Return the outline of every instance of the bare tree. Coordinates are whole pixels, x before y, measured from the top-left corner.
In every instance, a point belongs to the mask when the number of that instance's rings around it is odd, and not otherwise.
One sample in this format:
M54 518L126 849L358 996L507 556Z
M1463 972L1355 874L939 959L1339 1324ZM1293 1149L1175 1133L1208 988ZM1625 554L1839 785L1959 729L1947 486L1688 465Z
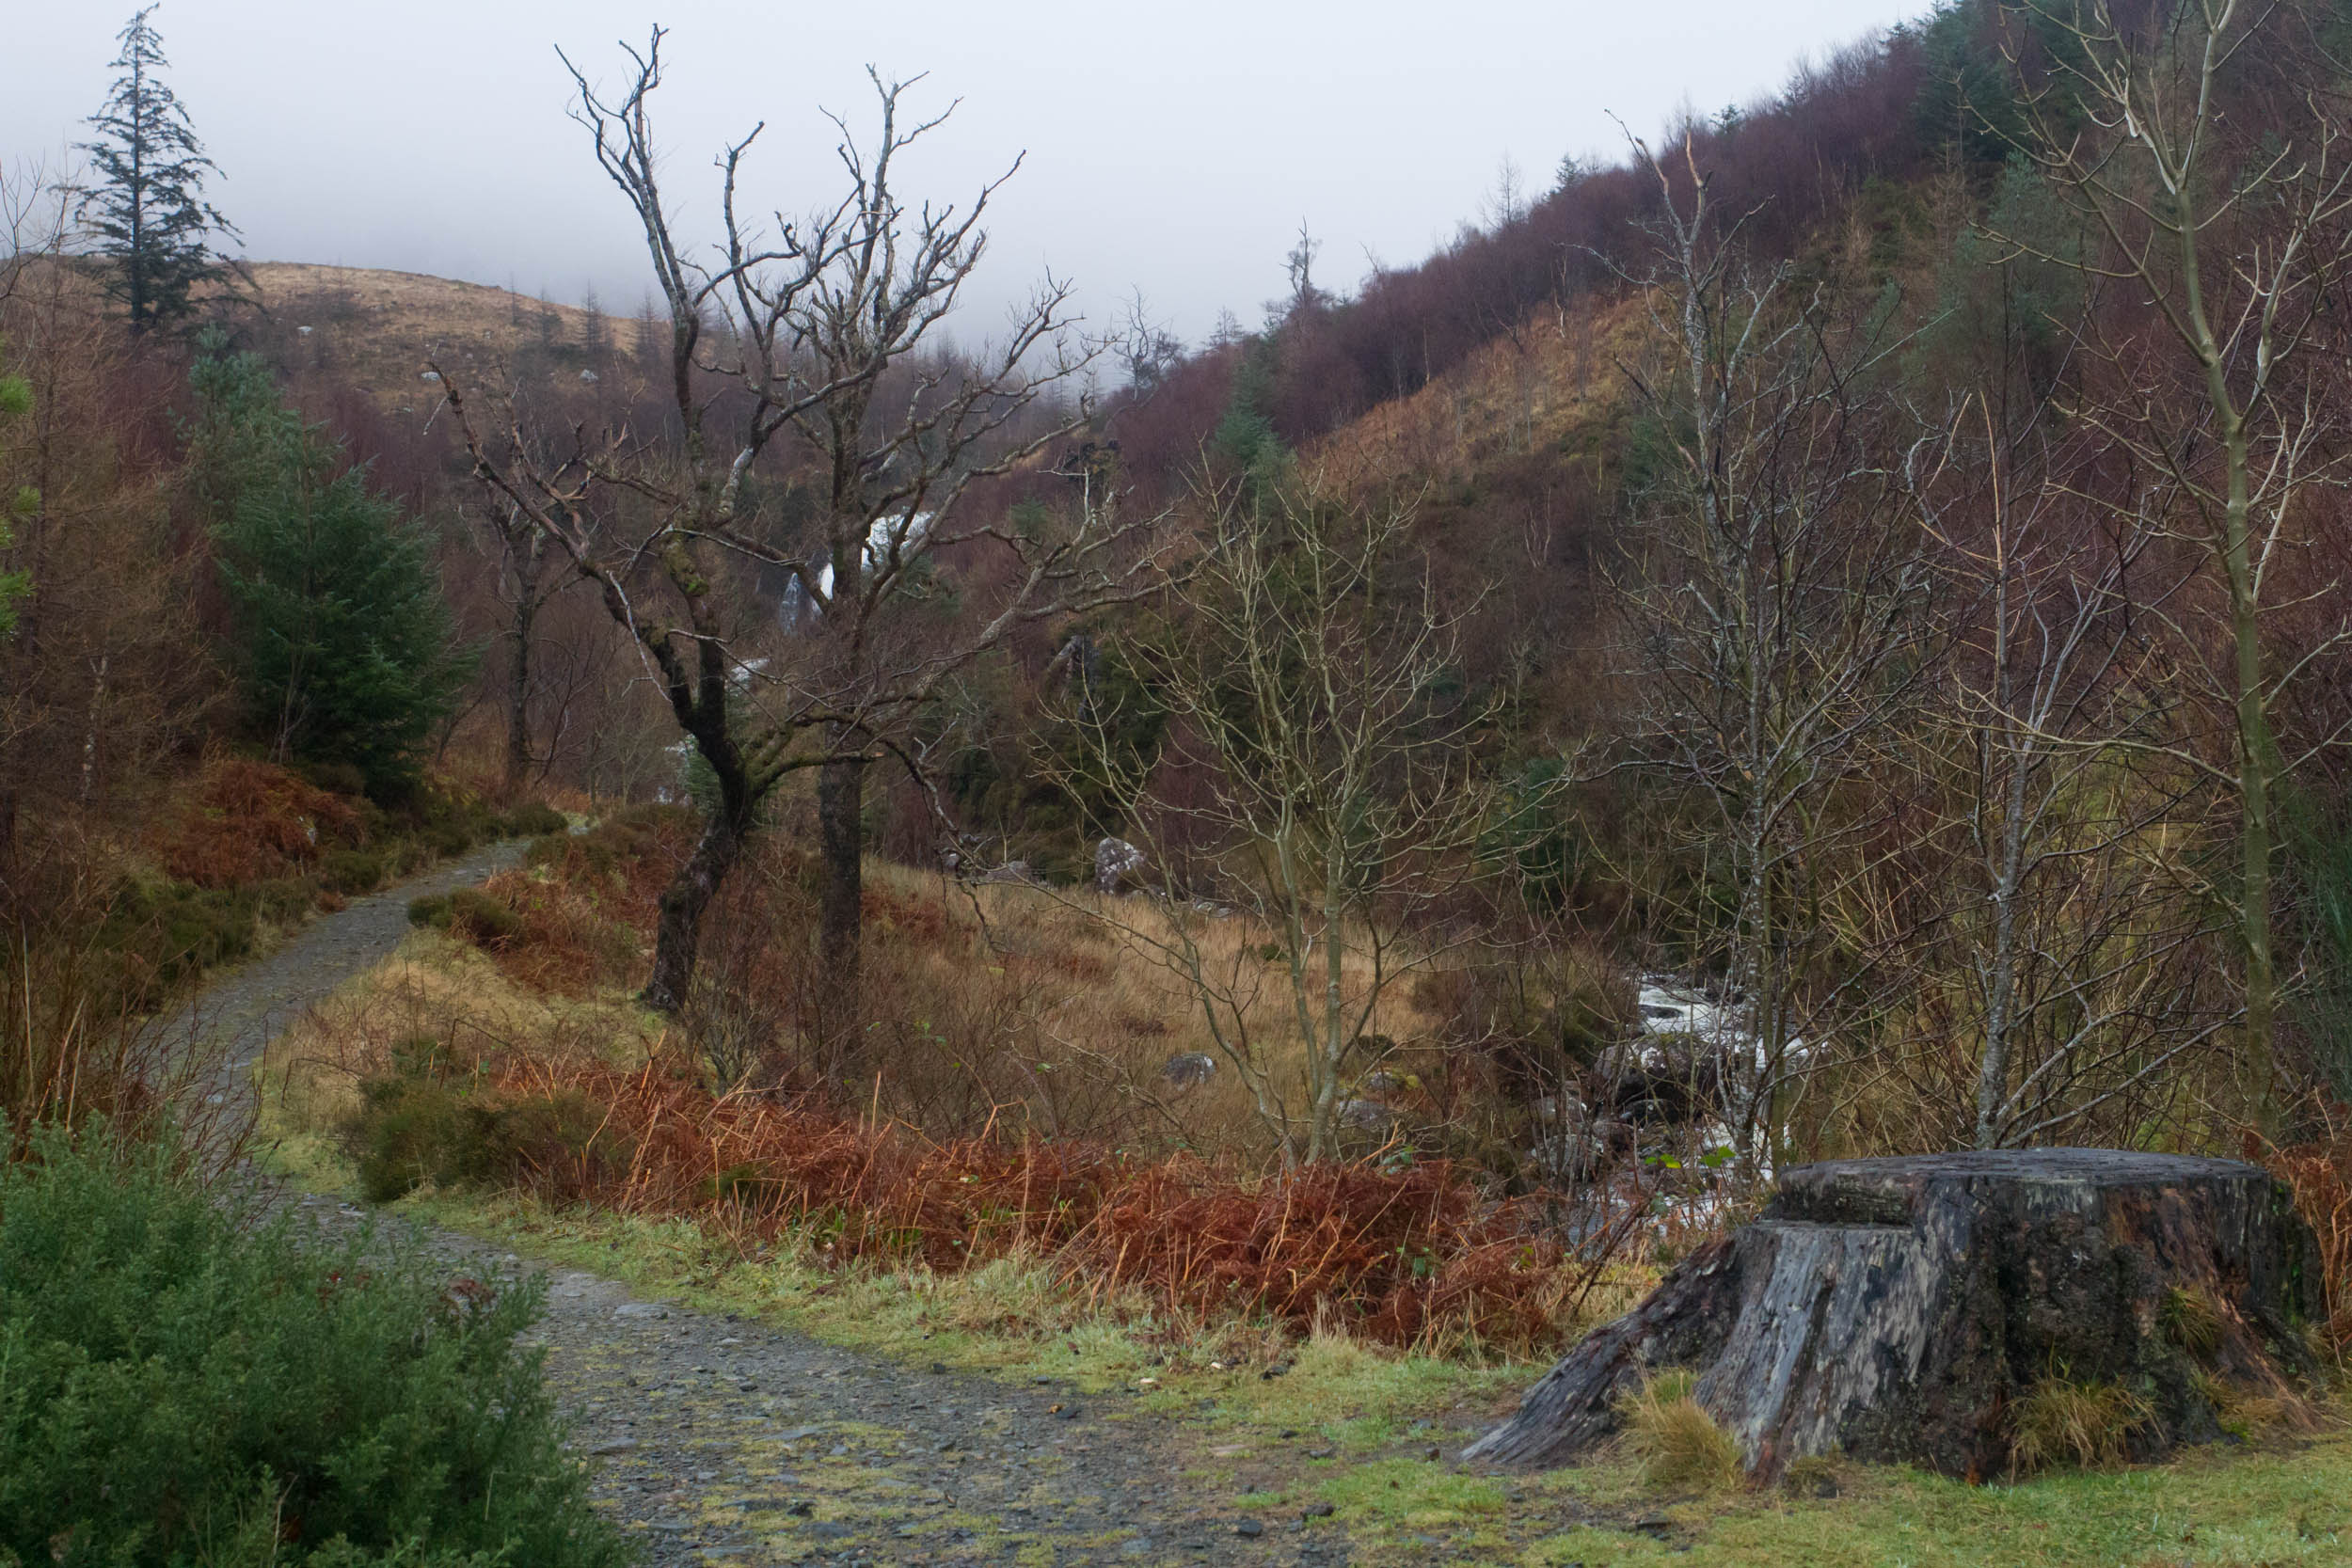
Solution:
M1215 496L1216 540L1158 634L1128 641L1124 650L1164 724L1164 741L1142 754L1122 752L1114 736L1131 716L1094 709L1082 674L1076 725L1089 739L1083 787L1111 801L1164 879L1160 896L1087 905L1177 977L1290 1166L1337 1154L1351 1081L1379 1065L1371 1041L1383 1000L1404 980L1471 937L1433 918L1477 875L1474 849L1494 793L1471 767L1470 744L1485 711L1454 692L1461 619L1438 607L1431 583L1404 563L1413 508L1352 504L1296 482L1258 499L1235 485ZM1263 950L1219 928L1236 911L1273 940Z
M2228 715L2233 762L2218 771L2236 794L2240 861L2235 900L2244 989L2240 1087L2247 1108L2265 1130L2277 1120L2273 1030L2280 981L2273 949L2272 869L2277 789L2295 763L2280 754L2271 716L2284 688L2312 659L2272 670L2264 628L2279 606L2275 571L2295 547L2303 498L2339 475L2341 421L2334 401L2313 391L2313 357L2352 257L2352 174L2330 72L2308 70L2294 8L2242 0L2169 0L2119 16L2106 0L2077 0L2035 9L2062 46L2010 54L2026 87L2021 149L2104 243L2088 258L2035 253L2124 285L2153 315L2162 345L2153 359L2140 334L2108 336L2097 311L2085 321L2086 343L2109 372L2074 412L2131 456L2151 483L2113 504L2150 515L2205 552L2223 601L2225 657L2201 669ZM2258 72L2267 109L2241 129L2225 105ZM2182 761L2205 766L2192 750L2175 749Z
M1915 726L1913 754L1932 770L1929 792L1957 801L1963 847L1956 865L1930 850L1919 863L1948 893L1926 897L1917 934L1934 971L1919 979L1931 997L1961 980L1959 1007L1921 1006L1959 1039L1975 1043L1972 1140L1982 1148L2043 1142L2114 1106L2145 1122L2149 1101L2180 1085L2182 1059L2207 1046L2240 1015L2214 993L2210 959L2217 930L2186 830L2209 781L2170 759L2184 720L2163 646L2163 619L2184 584L2154 527L2084 505L2066 466L2096 463L2098 444L2074 440L2053 451L2040 404L2012 431L1994 419L1993 395L1978 395L1963 410L1939 472L1957 481L1947 493L1922 484L1917 500L1944 554L1942 614L1952 628L1951 648Z
M663 900L648 1004L674 1012L687 1000L701 919L780 780L795 769L817 768L826 883L821 918L821 1070L838 1083L858 1037L862 792L874 761L910 756L904 731L946 676L1027 625L1138 590L1125 546L1135 529L1109 504L1042 531L1009 528L961 508L975 483L1020 467L1080 422L1051 398L1088 360L1069 337L1067 287L1049 280L977 363L925 351L984 256L983 214L999 180L965 206L909 208L897 184L898 159L947 117L907 123L901 106L910 85L874 77L881 124L866 142L837 119L844 195L810 218L762 223L745 212L739 182L758 127L721 154L720 242L701 255L680 239L661 182L650 103L662 80L659 29L644 51L630 50L627 90L609 100L575 68L576 119L590 132L598 163L638 215L669 326L667 436L580 432L563 451L484 429L453 385L449 395L482 480L563 550L634 640L714 785L703 839ZM925 584L966 562L980 603L950 625L926 610ZM816 515L797 534L765 500L787 479L805 481ZM789 635L756 589L761 576L783 578L791 611Z
M1899 471L1860 403L1892 347L1870 323L1835 320L1821 293L1795 298L1786 270L1755 269L1742 259L1738 220L1722 223L1690 140L1674 165L1634 143L1660 183L1657 266L1642 282L1653 303L1660 351L1654 364L1631 370L1636 390L1666 448L1661 479L1644 509L1631 561L1615 574L1643 704L1629 766L1684 785L1706 883L1726 890L1727 910L1689 911L1698 957L1727 991L1725 1037L1697 1077L1711 1081L1733 1148L1750 1161L1768 1155L1775 1093L1796 1050L1860 983L1852 974L1826 993L1803 983L1827 935L1812 914L1840 841L1856 841L1864 825L1830 808L1842 784L1860 775L1907 696L1927 635L1925 543Z
M554 573L553 542L521 509L504 497L493 497L479 534L497 561L494 592L507 622L499 638L510 649L503 680L504 731L501 791L509 801L519 798L535 777L543 777L559 737L551 736L544 754L533 743L533 705L542 683L536 661L541 641L540 616L556 595L578 579L576 575Z

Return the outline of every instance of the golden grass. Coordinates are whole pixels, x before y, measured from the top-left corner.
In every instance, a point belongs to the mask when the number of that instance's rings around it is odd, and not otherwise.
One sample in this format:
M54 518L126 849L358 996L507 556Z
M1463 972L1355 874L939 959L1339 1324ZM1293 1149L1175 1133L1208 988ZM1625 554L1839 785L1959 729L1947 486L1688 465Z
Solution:
M2130 1438L2155 1419L2153 1407L2139 1394L2114 1384L2076 1381L2062 1366L2037 1382L2011 1410L2011 1473L2029 1473L2070 1463L2086 1469L2120 1465L2127 1459Z
M246 268L264 309L277 320L312 328L303 343L337 374L373 394L389 409L416 406L421 396L432 402L433 388L420 379L427 358L438 360L453 376L494 378L516 349L537 342L536 316L551 310L558 320L561 341L580 344L589 314L577 306L547 304L497 288L405 272L280 261L253 262ZM617 345L627 345L633 327L628 320L608 321L607 333Z
M2167 1289L2160 1310L2160 1322L2166 1336L2175 1346L2200 1361L2209 1360L2218 1350L2223 1339L2224 1323L2221 1307L2210 1291L2202 1286L2187 1287L2176 1285Z
M1028 1094L1046 1108L1041 1124L1086 1119L1086 1101L1107 1101L1144 1141L1199 1150L1264 1157L1272 1146L1248 1090L1210 1030L1197 994L1133 929L1152 939L1168 935L1172 916L1142 898L1105 899L1092 893L994 883L967 889L907 867L874 862L866 867L867 883L898 905L936 908L943 932L918 932L919 917L893 930L887 915L869 938L881 963L908 971L914 994L949 995L992 981L1017 998L1037 1054ZM1248 1038L1292 1115L1303 1115L1306 1102L1306 1051L1283 959L1263 956L1274 933L1243 913L1195 927L1205 968L1233 984ZM1437 1022L1411 1004L1409 985L1395 985L1376 1006L1367 1031L1404 1043L1428 1040ZM1218 1067L1207 1083L1180 1090L1162 1075L1173 1056L1196 1053L1209 1055ZM1359 955L1343 965L1351 992L1370 985L1371 966Z
M1571 314L1542 307L1527 315L1517 337L1500 335L1411 394L1385 402L1310 445L1305 458L1341 484L1391 483L1400 475L1457 477L1512 451L1554 450L1602 428L1624 402L1625 385L1619 366L1635 356L1653 329L1645 301L1634 296L1613 301L1586 299Z
M1745 1476L1744 1457L1736 1439L1722 1428L1694 1398L1695 1375L1685 1370L1667 1370L1645 1379L1641 1387L1622 1397L1617 1409L1625 1426L1624 1445L1638 1462L1646 1481L1656 1487L1713 1492L1739 1487Z

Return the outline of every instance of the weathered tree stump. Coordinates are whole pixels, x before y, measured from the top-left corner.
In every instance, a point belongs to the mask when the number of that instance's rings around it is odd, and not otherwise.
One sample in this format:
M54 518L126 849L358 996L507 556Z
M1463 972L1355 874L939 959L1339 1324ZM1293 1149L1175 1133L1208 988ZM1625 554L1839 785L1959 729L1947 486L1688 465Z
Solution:
M2228 1391L2290 1400L2316 1369L2304 1326L2321 1314L2317 1244L2284 1188L2256 1165L2079 1148L1833 1162L1786 1171L1761 1218L1682 1261L1637 1310L1590 1335L1528 1392L1515 1417L1467 1450L1470 1459L1533 1465L1563 1463L1616 1430L1618 1400L1660 1369L1695 1371L1694 1399L1740 1444L1753 1475L1771 1480L1795 1460L1820 1453L1908 1463L1976 1480L2009 1466L2012 1404L2043 1377L2117 1385L2138 1395L2152 1413L2127 1445L2134 1460L2222 1434L2214 1397Z

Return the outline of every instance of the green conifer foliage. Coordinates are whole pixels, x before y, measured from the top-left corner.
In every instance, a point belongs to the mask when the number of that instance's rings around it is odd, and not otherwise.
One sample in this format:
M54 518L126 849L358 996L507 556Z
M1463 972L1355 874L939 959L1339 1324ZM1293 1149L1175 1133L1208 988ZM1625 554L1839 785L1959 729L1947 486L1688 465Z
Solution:
M135 333L177 321L190 313L192 288L219 275L219 264L206 243L208 234L235 235L236 230L201 196L204 175L218 169L204 153L184 107L163 79L166 60L150 6L138 10L119 36L121 49L112 67L120 71L103 109L88 120L98 136L78 149L90 157L94 181L86 188L84 214L100 236L99 252L117 262L107 287L125 305Z
M279 404L267 368L255 355L222 355L216 335L191 376L199 409L193 428L197 494L211 521L220 577L233 613L232 662L254 729L283 757L356 766L377 793L413 779L421 748L470 672L472 656L455 647L448 610L431 568L427 539L395 503L370 491L363 469L348 466L342 451Z

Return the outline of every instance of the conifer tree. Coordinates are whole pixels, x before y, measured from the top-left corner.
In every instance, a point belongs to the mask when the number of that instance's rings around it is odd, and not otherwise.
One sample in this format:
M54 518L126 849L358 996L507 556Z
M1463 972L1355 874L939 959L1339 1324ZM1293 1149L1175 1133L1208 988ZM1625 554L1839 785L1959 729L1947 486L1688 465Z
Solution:
M220 336L209 333L192 379L199 412L191 430L197 498L210 518L223 588L233 611L232 660L252 726L280 756L356 767L374 793L413 779L423 742L448 713L474 661L454 643L449 612L431 568L427 539L392 501L373 493L339 447L281 404L266 365L250 354L222 355Z
M92 161L94 180L84 191L85 214L102 239L97 250L117 262L108 291L125 305L135 333L170 323L189 313L193 286L219 276L221 268L205 241L210 234L232 236L238 232L201 195L204 174L219 172L194 134L186 110L162 78L167 61L150 5L137 11L119 36L121 51L111 66L119 71L103 109L89 119L98 138L79 147Z

